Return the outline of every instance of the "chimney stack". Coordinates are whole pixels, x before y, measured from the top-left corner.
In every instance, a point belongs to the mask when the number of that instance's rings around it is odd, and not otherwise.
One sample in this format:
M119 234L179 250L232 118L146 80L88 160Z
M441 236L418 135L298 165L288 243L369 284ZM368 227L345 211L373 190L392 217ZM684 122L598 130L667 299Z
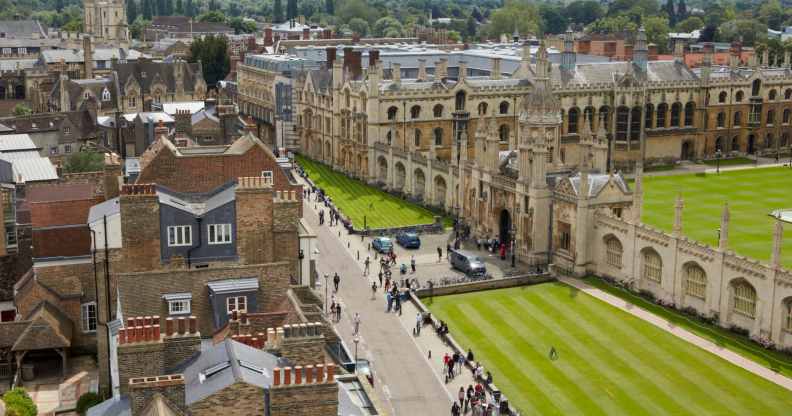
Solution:
M304 40L310 40L310 28L304 28L302 32L303 41Z
M501 59L500 57L496 57L492 59L492 67L490 77L493 79L498 80L496 79L501 79Z
M448 76L447 71L447 58L442 58L436 63L435 68L435 81L443 82Z
M272 46L273 44L273 31L271 27L268 27L264 29L264 46Z
M369 62L368 64L369 70L377 65L377 64L379 60L379 54L380 54L379 50L377 50L371 49L373 50L369 50Z
M337 56L337 51L335 47L327 47L326 50L326 65L328 69L332 68Z
M426 81L427 79L426 64L426 60L422 58L418 59L418 69L417 80L420 81Z
M399 63L393 63L391 66L391 77L394 84L399 85L401 81L401 68Z
M457 78L458 82L462 81L466 78L467 74L467 62L462 60L458 62L458 71Z

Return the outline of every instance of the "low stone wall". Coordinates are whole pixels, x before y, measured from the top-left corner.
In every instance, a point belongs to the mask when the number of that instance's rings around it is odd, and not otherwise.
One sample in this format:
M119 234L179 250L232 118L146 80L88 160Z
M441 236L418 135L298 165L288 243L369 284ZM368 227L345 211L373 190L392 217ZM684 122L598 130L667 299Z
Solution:
M555 281L556 278L547 273L538 275L534 274L517 276L499 279L494 279L462 283L443 286L437 286L433 288L423 288L415 291L414 294L419 298L423 298L431 296L440 296L467 293L481 291L523 286Z

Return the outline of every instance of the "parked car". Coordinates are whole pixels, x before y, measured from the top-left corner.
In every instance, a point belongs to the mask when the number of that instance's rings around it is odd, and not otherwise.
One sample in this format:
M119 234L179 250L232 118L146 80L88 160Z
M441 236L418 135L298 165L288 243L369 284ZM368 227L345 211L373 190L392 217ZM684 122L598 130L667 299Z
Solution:
M397 235L396 239L398 244L405 248L410 249L419 249L421 245L421 241L417 233L411 232L404 232L406 233L401 233Z
M487 275L486 267L482 259L474 253L460 250L449 250L449 260L453 268L461 271L469 276L476 277L482 277Z
M375 237L372 242L372 247L377 251L381 253L390 253L393 249L393 244L391 239L387 237Z

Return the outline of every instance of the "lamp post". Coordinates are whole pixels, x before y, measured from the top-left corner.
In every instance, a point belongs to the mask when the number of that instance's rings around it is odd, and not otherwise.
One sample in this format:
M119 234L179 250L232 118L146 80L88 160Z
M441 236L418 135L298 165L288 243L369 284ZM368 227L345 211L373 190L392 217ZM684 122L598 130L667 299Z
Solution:
M716 160L716 172L719 176L720 161L722 156L722 153L720 149L716 149L716 154L715 152Z
M353 339L355 346L354 361L355 359L355 373L357 373L358 353L358 345L360 341L360 337L356 334Z
M328 284L329 274L325 273L324 275L325 285L325 313L329 315L328 304Z
M516 264L516 229L512 223L511 231L510 229L511 237L511 267L514 268Z

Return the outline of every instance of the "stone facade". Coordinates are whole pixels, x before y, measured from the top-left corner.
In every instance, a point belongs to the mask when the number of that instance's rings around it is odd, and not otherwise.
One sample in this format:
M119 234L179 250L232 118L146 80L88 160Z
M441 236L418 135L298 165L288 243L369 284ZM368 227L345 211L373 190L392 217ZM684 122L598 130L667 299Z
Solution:
M98 40L102 42L128 43L129 39L128 27L125 0L84 0L84 23L83 28L85 32L92 35Z

